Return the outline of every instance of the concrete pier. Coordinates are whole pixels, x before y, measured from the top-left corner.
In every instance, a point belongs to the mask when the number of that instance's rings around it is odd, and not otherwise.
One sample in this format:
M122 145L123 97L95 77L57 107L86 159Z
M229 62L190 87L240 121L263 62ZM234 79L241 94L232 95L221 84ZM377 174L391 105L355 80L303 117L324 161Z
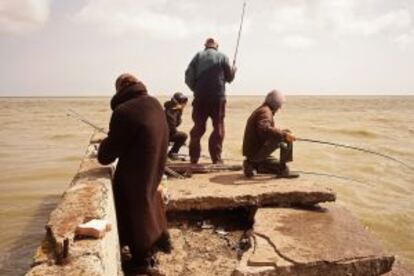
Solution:
M169 178L166 184L167 210L170 217L177 213L190 219L204 212L220 217L224 213L231 213L237 210L255 210L254 224L247 229L234 227L234 223L242 219L237 212L232 216L220 219L220 225L201 218L195 226L185 221L169 221L174 248L171 254L157 253L159 275L380 275L388 272L392 275L410 275L399 269L391 272L395 256L384 251L378 243L348 211L334 204L336 196L332 190L301 178L293 180L277 179L270 176L261 176L251 179L245 179L240 171L217 172L198 174L186 179ZM79 169L55 210L51 213L47 224L45 237L35 254L32 269L25 275L122 275L117 226L112 191L113 166L101 166L96 159L97 147L102 138L102 134L94 134ZM75 237L75 230L78 225L93 218L104 219L112 224L112 229L101 239L88 239Z
M51 212L46 228L46 236L37 250L34 257L32 269L26 275L30 276L39 275L122 275L116 218L112 190L112 178L113 166L102 166L97 162L96 155L97 144L92 140L82 161L78 172L63 195L61 200L56 209ZM105 237L101 239L78 239L75 235L75 230L78 225L94 218L103 219L112 224L112 230L106 233Z

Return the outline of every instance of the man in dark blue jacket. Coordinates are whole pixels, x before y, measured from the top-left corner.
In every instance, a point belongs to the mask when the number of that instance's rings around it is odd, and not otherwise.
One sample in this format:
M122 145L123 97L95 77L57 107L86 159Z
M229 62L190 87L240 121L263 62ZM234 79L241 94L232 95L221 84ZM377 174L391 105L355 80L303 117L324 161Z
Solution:
M225 134L224 123L226 99L225 90L225 83L233 81L236 69L230 65L228 57L222 53L218 51L218 44L214 39L210 38L205 41L205 49L197 53L190 63L185 73L185 82L194 93L193 110L192 117L194 122L194 126L190 132L190 144L189 148L190 158L192 163L197 163L199 159L201 150L200 140L206 129L206 121L210 116L214 129L209 139L209 151L211 159L214 164L222 162L221 156L223 139Z

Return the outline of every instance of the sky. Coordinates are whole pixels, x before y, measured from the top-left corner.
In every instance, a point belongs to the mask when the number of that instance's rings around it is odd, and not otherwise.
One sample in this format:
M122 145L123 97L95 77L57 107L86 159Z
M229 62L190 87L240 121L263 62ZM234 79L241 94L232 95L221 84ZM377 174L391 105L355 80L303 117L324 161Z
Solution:
M146 84L153 95L171 94L179 90L190 96L191 92L184 83L184 72L188 64L197 51L203 50L203 44L206 38L213 37L219 41L219 49L233 60L243 0L211 0L207 1L179 0L0 0L0 96L111 96L114 92L114 82L117 76L125 72L133 73ZM262 95L274 88L289 94L367 94L414 95L414 0L249 0L237 60L237 77L228 87L228 95L245 94Z

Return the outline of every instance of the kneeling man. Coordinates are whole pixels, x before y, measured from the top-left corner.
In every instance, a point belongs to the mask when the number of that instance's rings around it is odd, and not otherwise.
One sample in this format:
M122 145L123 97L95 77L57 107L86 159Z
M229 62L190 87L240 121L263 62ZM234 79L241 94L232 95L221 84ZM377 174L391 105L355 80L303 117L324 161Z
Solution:
M299 175L291 173L286 163L292 161L292 144L296 137L287 130L282 130L276 127L274 121L273 117L277 111L281 109L285 99L281 92L273 90L266 97L265 102L252 113L247 122L244 135L243 146L243 154L246 158L243 163L244 174L248 177L252 177L257 173L262 173L275 174L279 177L290 178L298 177ZM280 161L270 155L277 149L280 149Z
M180 125L182 121L182 114L185 107L189 99L181 92L176 92L173 96L170 101L165 102L164 106L165 110L166 117L169 129L169 141L173 143L173 144L167 156L172 160L182 160L178 155L179 150L185 143L188 137L186 133L177 129Z

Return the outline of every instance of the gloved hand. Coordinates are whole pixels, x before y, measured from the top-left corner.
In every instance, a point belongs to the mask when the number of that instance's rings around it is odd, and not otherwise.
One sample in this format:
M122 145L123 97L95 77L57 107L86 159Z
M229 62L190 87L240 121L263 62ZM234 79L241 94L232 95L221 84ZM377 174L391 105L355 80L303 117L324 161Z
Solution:
M293 134L289 132L285 132L285 138L286 142L291 143L296 140L296 138Z

